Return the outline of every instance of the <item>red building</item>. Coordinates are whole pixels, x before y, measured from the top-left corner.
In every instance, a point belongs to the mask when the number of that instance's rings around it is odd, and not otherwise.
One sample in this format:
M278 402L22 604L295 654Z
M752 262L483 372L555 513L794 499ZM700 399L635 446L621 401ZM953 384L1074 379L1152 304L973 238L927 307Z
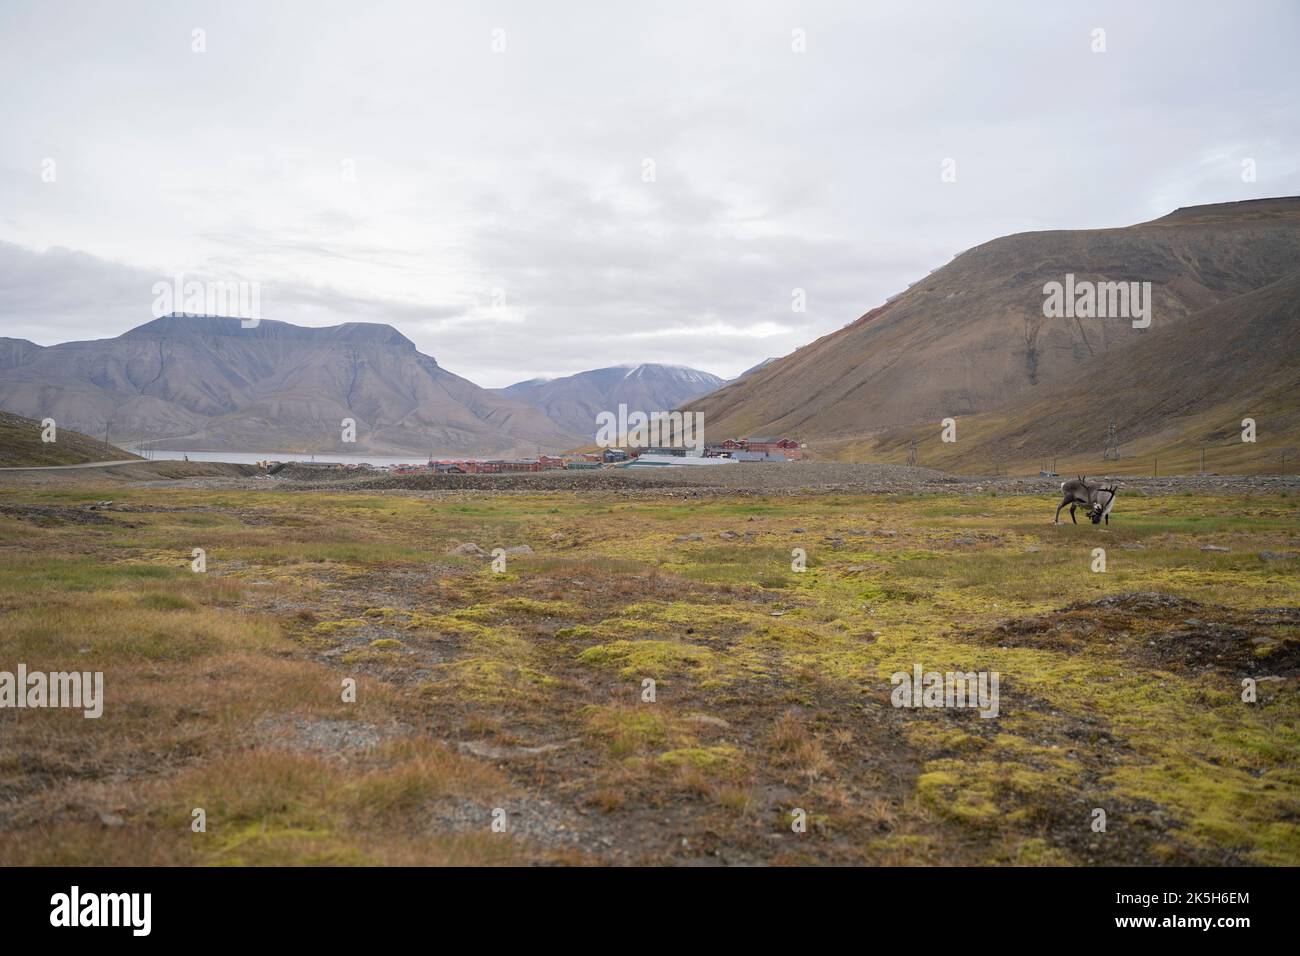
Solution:
M742 451L771 456L778 455L790 460L800 460L802 456L802 448L799 442L785 437L765 436L746 439L728 439L718 446L723 452Z

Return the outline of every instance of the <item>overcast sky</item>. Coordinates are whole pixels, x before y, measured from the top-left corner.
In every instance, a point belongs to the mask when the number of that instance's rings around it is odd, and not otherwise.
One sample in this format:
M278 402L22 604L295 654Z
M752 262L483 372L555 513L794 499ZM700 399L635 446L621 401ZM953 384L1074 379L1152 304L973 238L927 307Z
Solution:
M388 321L446 368L487 387L629 361L685 364L728 377L842 326L966 248L1012 231L1128 225L1191 204L1300 193L1300 3L964 3L590 2L0 3L0 334L46 343L117 335L152 318L153 284L168 277L261 283L262 317L312 325ZM806 312L792 309L793 289L806 289ZM943 182L944 160L955 160L956 182ZM1254 160L1255 182L1243 182L1243 160Z

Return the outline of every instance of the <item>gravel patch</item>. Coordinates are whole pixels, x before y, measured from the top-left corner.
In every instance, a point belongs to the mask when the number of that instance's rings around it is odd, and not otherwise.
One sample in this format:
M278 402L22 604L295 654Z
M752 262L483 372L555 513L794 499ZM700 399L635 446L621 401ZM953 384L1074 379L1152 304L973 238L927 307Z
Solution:
M283 490L434 492L452 495L468 492L477 493L613 492L625 497L689 497L825 494L922 494L1059 496L1062 478L970 477L954 476L930 469L885 464L802 462L785 464L761 463L675 469L669 468L574 470L492 475L354 475L341 480L261 482ZM1182 493L1257 495L1300 490L1300 476L1193 476L1158 478L1118 478L1122 494L1157 495Z
M693 468L608 468L491 475L404 475L336 469L301 463L286 467L272 476L257 474L255 467L212 463L141 462L98 470L96 476L148 487L180 487L203 490L321 491L406 493L430 498L469 495L563 492L609 493L632 498L845 494L917 494L1058 496L1063 477L953 476L933 469L884 464L833 462L754 463ZM1123 495L1211 494L1234 495L1261 495L1300 491L1300 476L1254 475L1249 476L1191 475L1184 476L1116 478ZM25 479L4 478L6 484L56 484L85 479L85 472L33 472ZM78 480L60 475L82 475Z
M339 719L310 719L299 717L279 717L261 721L256 729L269 743L297 752L327 755L343 755L371 750L384 741L411 734L411 729L397 725L385 727L357 720Z
M429 809L432 831L439 833L483 833L504 838L514 837L548 848L576 848L591 841L580 829L581 819L577 814L540 797L528 796L506 798L498 806L492 806L465 798L454 798L439 801ZM504 831L495 833L492 829L494 809L504 811Z

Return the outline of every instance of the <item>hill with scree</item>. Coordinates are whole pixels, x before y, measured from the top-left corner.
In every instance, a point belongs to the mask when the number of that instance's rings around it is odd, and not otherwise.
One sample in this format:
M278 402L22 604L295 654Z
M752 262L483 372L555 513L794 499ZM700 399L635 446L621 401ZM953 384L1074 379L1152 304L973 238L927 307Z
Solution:
M1295 386L1300 378L1295 269L1300 261L1300 197L1185 208L1148 223L1113 229L1027 233L997 239L973 248L862 318L689 405L705 414L710 435L796 434L818 457L905 460L912 439L917 439L920 464L985 472L995 463L1030 465L1052 454L1100 458L1109 418L1114 418L1130 451L1219 441L1252 412L1271 442L1282 448L1300 435ZM1093 282L1151 282L1151 326L1136 330L1128 318L1044 318L1044 284L1064 281L1067 274ZM957 445L940 446L938 422L949 416L960 420Z

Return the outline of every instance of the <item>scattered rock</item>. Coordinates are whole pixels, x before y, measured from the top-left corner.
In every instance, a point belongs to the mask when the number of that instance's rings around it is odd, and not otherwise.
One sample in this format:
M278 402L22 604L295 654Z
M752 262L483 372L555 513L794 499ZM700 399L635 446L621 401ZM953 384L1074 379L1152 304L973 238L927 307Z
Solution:
M452 555L484 557L488 554L483 549L473 542L465 542L451 549L446 553Z
M274 747L300 752L316 753L333 757L344 757L354 752L371 750L384 740L409 733L409 728L404 725L395 724L382 728L375 724L358 720L325 718L315 719L297 718L274 718L261 721L256 727L258 734Z
M100 822L104 827L109 828L121 827L125 825L125 820L121 816L104 812L100 812L98 815Z
M678 543L698 541L704 541L704 536L700 533L682 534L675 539Z
M508 556L517 555L530 555L534 553L533 549L527 545L522 545L504 549L504 553Z
M728 721L722 718L703 714L692 714L683 718L684 722L699 724L724 729L729 728L731 725Z
M1209 545L1201 547L1201 551L1206 552L1229 553L1232 549L1222 546Z
M1288 560L1300 557L1300 554L1290 551L1276 552L1268 550L1264 550L1259 552L1258 556L1265 561L1271 561Z
M505 833L545 847L571 847L584 841L579 814L569 808L537 797L508 798L498 806L461 797L446 797L430 807L426 816L434 833L490 833L492 825L499 819L505 826Z
M463 752L485 759L500 760L529 757L560 750L573 742L548 743L535 746L518 746L510 747L496 746L484 741L462 741L456 743L456 747Z

